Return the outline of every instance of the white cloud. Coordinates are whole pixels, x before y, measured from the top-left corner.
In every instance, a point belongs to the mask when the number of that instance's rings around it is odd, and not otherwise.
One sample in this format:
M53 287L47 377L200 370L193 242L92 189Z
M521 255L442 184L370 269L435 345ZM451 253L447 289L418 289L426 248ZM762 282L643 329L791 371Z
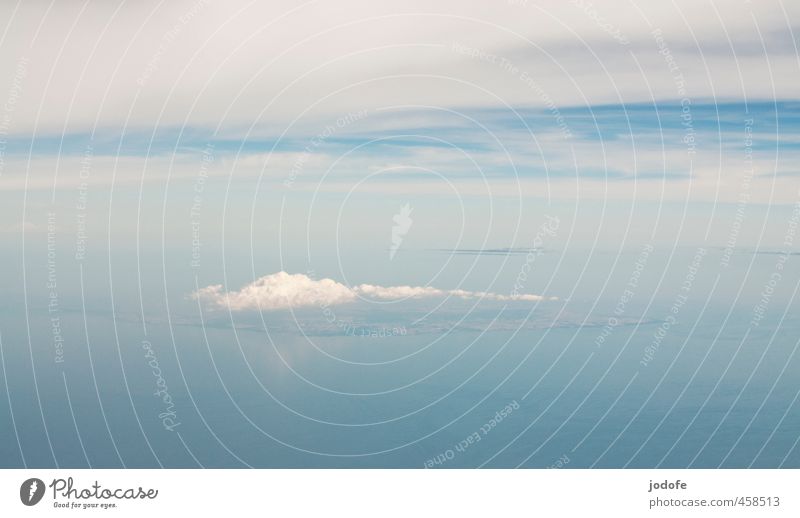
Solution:
M363 284L352 288L354 292L367 298L381 300L394 300L406 298L420 298L443 297L449 295L446 291L431 287L420 287L404 286L386 287Z
M290 274L283 271L262 277L236 291L224 292L222 285L214 285L203 288L193 293L193 297L207 304L212 309L228 308L235 311L248 310L273 310L314 306L325 306L355 302L360 297L376 300L391 300L452 297L463 299L485 299L495 301L535 301L556 299L533 294L503 295L494 293L459 290L446 290L430 287L397 286L388 287L364 284L353 287L348 287L331 279L315 280L304 274Z
M542 100L527 84L495 63L453 52L453 42L502 59L531 75L558 106L643 101L678 98L673 78L650 32L661 29L693 98L753 98L796 97L796 51L791 29L800 7L797 2L698 2L691 0L637 2L634 10L624 3L596 3L593 17L575 3L558 0L503 2L424 1L420 0L310 2L299 5L288 0L265 2L184 0L172 2L149 0L128 5L30 2L0 2L0 19L8 20L0 66L14 71L22 58L29 60L13 115L15 132L72 132L111 127L196 126L235 131L251 127L283 128L298 116L316 134L320 121L356 109L402 104L453 106L542 105ZM598 18L619 29L631 43L621 45L598 22ZM1 81L0 96L4 102L11 82Z
M303 274L289 274L284 271L258 278L238 291L224 292L222 285L214 285L201 289L194 293L195 297L206 302L213 307L229 307L233 310L260 309L270 310L319 305L330 305L351 302L356 299L356 293L344 285L330 279L315 280Z

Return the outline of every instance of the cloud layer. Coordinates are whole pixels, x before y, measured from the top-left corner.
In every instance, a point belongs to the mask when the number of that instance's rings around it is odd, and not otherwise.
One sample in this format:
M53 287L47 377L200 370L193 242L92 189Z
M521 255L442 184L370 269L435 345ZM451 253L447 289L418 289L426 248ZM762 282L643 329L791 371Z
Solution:
M350 110L401 104L460 107L495 106L498 98L513 105L545 105L540 90L558 106L638 102L681 97L652 31L660 31L693 98L795 98L797 65L793 23L800 10L798 2L691 1L638 2L633 10L626 3L550 0L503 2L342 0L334 3L279 0L268 2L185 0L169 2L146 0L119 8L115 3L39 2L0 2L0 19L8 20L0 60L3 70L14 71L24 64L14 116L14 129L24 132L73 132L126 125L151 129L154 119L164 126L193 126L233 132L247 126L280 127L313 106L301 119L314 135L330 116L338 117ZM536 87L520 78L524 72L535 77ZM0 96L12 87L9 81L0 84Z
M396 286L388 287L365 284L349 287L330 279L315 280L304 274L290 274L283 271L262 277L236 291L225 292L222 285L212 285L201 289L193 293L193 297L214 309L229 308L234 311L251 310L275 310L316 306L325 306L355 302L360 297L374 300L389 301L393 300L453 297L463 299L480 299L496 301L530 301L553 300L539 295L528 294L503 295L494 293L462 290L445 290L429 287Z

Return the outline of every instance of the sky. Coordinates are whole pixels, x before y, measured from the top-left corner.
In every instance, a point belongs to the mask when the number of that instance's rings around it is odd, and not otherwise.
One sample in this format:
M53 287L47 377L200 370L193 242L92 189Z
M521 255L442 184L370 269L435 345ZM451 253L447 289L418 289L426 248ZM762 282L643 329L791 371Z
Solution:
M497 5L478 2L286 2L222 4L202 1L162 3L4 4L0 62L5 74L0 172L1 232L9 238L42 241L51 213L77 253L89 242L125 248L130 244L180 246L190 258L215 250L269 254L279 242L280 265L257 265L229 291L274 273L309 274L309 257L353 253L376 256L404 242L390 230L402 206L414 211L415 230L405 239L404 249L527 248L545 218L560 218L562 231L548 239L550 248L636 248L642 244L740 246L775 250L785 243L785 223L798 199L800 132L796 5L786 2L555 2L511 1ZM425 279L399 273L384 286L423 286ZM342 282L349 266L326 264L320 275ZM363 274L352 285L378 282Z
M590 178L688 176L686 151L696 151L693 161L697 176L714 175L721 166L721 149L743 148L744 120L752 113L758 171L765 176L794 174L789 164L798 144L795 110L797 69L797 6L786 2L681 2L659 3L510 2L500 5L457 2L322 2L225 5L202 2L73 4L4 4L1 64L8 71L3 86L14 106L6 105L6 137L4 189L20 188L20 168L31 168L29 187L66 187L76 180L70 170L91 144L94 160L117 160L118 181L139 181L140 171L169 163L174 177L195 174L197 154L212 143L225 174L281 178L311 140L323 134L301 183L313 183L343 150L378 140L339 165L345 169L387 167L402 153L401 164L427 162L436 170L466 151L492 175L515 176L506 149L525 179L546 174L575 178L575 165ZM164 172L148 175L150 181L165 181ZM68 170L54 181L52 167ZM692 119L680 119L685 104ZM45 162L63 154L63 164ZM696 146L683 142L694 135Z
M0 66L9 71L0 87L5 94L0 170L1 232L10 239L43 240L49 213L56 213L58 231L78 248L116 238L113 247L159 243L184 247L189 258L215 249L257 253L280 243L280 265L255 267L229 291L273 273L308 274L310 254L327 257L350 250L381 256L392 246L392 219L404 205L414 209L415 230L405 239L405 249L527 248L544 218L558 217L563 230L549 239L549 248L635 248L644 243L725 246L733 237L740 246L776 249L785 241L783 225L798 199L800 132L796 5L785 2L537 2L520 0L493 5L476 2L286 2L223 4L209 1L82 4L4 4ZM348 266L326 264L320 274L342 283ZM422 286L425 278L399 274L384 285ZM352 284L377 283L364 274Z

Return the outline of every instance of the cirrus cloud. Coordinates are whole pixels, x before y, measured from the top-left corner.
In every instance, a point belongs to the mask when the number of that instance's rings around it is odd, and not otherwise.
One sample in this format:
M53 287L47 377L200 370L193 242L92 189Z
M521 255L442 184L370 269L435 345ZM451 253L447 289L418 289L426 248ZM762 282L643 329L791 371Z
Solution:
M359 297L376 300L386 301L408 299L455 297L461 299L480 299L496 301L532 301L553 300L557 298L531 294L504 295L488 292L460 290L444 290L432 287L395 286L389 287L366 284L349 287L331 279L323 279L317 280L303 274L291 274L282 271L277 273L264 276L243 287L237 291L224 291L223 285L212 285L193 292L192 296L212 309L228 308L235 311L250 310L275 310L316 306L324 306L351 303L357 301Z

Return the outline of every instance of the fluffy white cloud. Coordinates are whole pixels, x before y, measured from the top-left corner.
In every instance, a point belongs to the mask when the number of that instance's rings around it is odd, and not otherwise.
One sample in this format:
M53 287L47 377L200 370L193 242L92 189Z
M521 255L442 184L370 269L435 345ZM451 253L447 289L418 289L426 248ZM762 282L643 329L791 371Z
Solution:
M229 307L233 310L262 309L266 310L319 305L330 305L351 302L357 298L355 292L344 285L330 279L315 280L303 274L289 274L285 272L280 272L262 277L247 285L238 291L224 292L222 285L213 285L199 290L193 295L214 307Z
M403 286L387 287L365 284L349 287L330 279L315 280L303 274L290 274L283 271L260 278L237 291L224 292L222 285L214 285L203 288L193 293L193 297L205 303L212 308L229 308L234 311L260 309L269 310L333 305L354 302L361 296L368 299L383 300L392 300L446 297L450 296L462 299L486 299L496 301L538 301L547 299L539 295L527 294L503 295L494 293L459 290L443 290L431 287L421 287Z

